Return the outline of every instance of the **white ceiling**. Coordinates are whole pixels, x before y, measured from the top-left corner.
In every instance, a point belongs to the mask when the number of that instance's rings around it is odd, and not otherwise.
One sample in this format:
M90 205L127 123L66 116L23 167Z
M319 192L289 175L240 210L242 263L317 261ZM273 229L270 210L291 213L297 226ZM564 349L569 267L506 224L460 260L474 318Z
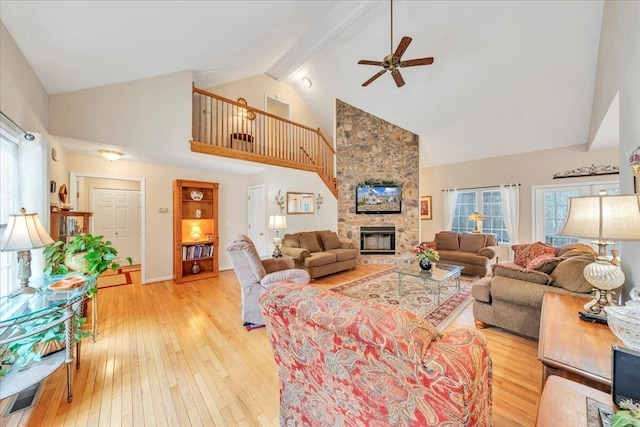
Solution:
M1 1L0 16L49 94L59 93L192 69L197 86L207 87L265 73L292 84L328 130L333 129L335 97L418 134L421 139L421 165L436 165L576 144L587 147L603 6L603 1L418 1L398 0L394 2L394 49L402 35L414 38L402 59L435 56L434 65L402 69L406 85L398 89L388 73L365 88L360 85L379 70L375 67L356 64L359 59L382 60L389 52L389 2L385 1L59 1ZM615 138L597 138L590 149L616 145ZM310 76L313 87L307 91L298 84L302 74Z

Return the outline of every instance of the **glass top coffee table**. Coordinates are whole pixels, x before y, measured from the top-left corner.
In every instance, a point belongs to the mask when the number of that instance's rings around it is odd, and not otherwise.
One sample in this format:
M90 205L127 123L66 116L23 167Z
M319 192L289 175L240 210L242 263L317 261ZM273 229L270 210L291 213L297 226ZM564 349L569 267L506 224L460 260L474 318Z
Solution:
M403 278L406 279L412 277L420 279L419 282L426 287L428 291L436 296L436 303L440 305L440 291L442 287L447 287L454 286L460 290L460 277L463 267L454 265L445 264L437 262L432 264L431 270L427 271L423 271L417 263L397 271L398 275L398 286L399 294L402 295L402 286Z

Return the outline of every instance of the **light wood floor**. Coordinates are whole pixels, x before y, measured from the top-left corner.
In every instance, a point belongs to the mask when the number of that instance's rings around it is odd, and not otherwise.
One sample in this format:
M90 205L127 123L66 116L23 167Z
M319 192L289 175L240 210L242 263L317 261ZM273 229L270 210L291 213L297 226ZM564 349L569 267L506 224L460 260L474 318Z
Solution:
M241 326L239 286L233 271L225 271L217 278L176 285L171 280L141 286L139 274L134 274L134 285L100 289L100 333L95 343L88 339L83 342L80 370L75 371L74 400L67 404L65 370L61 368L44 382L39 399L34 407L1 419L2 426L277 426L279 394L276 369L265 328L248 332ZM537 358L537 343L495 328L480 331L487 338L493 362L493 412L494 426L533 426L541 390L541 365ZM389 266L360 265L354 270L315 280L313 286L333 287ZM473 315L469 306L450 327L473 327ZM0 402L0 414L4 415L11 401L10 397Z

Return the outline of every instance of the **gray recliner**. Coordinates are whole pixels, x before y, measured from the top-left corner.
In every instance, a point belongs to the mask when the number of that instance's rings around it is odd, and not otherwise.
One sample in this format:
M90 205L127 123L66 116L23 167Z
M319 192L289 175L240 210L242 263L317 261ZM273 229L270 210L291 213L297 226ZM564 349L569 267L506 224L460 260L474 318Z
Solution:
M258 302L259 297L268 289L276 284L286 280L291 280L297 283L306 284L310 283L310 276L307 271L294 268L294 260L290 258L273 258L261 260L259 255L252 241L245 235L238 235L227 244L226 250L231 258L237 278L241 285L242 317L244 325L248 329L264 324L263 316Z

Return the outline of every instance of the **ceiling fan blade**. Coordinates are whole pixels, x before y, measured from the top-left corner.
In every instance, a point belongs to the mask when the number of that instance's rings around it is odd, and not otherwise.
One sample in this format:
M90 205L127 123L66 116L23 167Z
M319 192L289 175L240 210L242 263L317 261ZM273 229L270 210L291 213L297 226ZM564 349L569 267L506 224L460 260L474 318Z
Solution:
M433 63L435 58L431 57L426 58L413 59L409 60L403 61L398 65L401 67L408 67L422 65L429 65Z
M401 40L394 54L395 57L400 58L402 58L401 57L408 47L412 40L412 38L407 36L406 36L401 39Z
M364 87L368 85L376 79L382 75L388 70L384 69L383 69L362 84L363 88Z
M384 64L383 62L379 61L364 60L360 60L359 62L358 60L358 64L364 65L368 65L383 66Z
M405 83L404 79L403 79L399 70L393 70L391 73L397 86L398 87L402 87Z

